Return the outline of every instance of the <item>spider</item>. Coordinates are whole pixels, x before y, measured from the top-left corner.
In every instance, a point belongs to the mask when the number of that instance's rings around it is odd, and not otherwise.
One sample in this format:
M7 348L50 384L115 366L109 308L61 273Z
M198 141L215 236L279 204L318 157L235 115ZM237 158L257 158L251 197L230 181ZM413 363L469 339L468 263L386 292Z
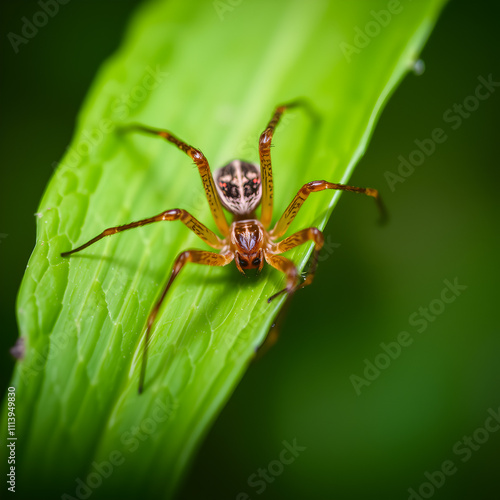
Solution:
M286 275L286 287L267 299L269 303L284 292L290 297L297 289L311 284L316 270L319 252L324 242L323 234L319 229L312 227L301 230L282 240L278 241L286 232L301 207L311 193L329 189L347 191L363 194L374 197L383 217L385 212L377 190L346 185L319 180L310 182L303 185L276 224L270 230L273 208L273 182L270 150L274 132L284 112L292 108L307 105L302 101L294 101L276 107L271 119L259 140L260 167L256 164L240 160L234 160L215 171L213 177L208 161L201 151L187 144L168 131L155 129L138 124L126 125L123 130L149 134L162 138L176 146L193 160L198 169L214 221L223 237L218 236L184 209L171 209L152 217L127 224L106 229L98 235L75 249L61 253L62 258L79 252L107 236L160 221L180 221L211 247L219 251L187 250L179 254L174 263L170 277L162 293L150 313L147 322L139 385L139 394L143 391L146 369L148 344L153 323L172 283L186 264L192 263L223 267L233 261L240 273L245 274L246 269L257 269L260 273L265 262ZM309 241L314 242L314 250L310 270L303 281L294 263L280 254ZM229 226L222 207L232 213L233 221ZM256 214L256 209L260 203L262 207L259 219Z

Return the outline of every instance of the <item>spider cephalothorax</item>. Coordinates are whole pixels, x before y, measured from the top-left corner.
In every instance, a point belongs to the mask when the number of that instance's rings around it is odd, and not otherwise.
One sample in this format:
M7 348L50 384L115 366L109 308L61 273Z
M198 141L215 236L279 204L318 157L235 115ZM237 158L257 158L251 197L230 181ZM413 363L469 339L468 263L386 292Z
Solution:
M247 220L236 221L231 224L230 229L230 249L234 254L236 266L241 273L245 274L244 270L249 269L258 268L259 273L262 269L264 264L264 257L268 242L266 232L260 221L253 219L245 219Z
M383 208L376 189L356 187L324 181L312 181L302 187L273 228L269 230L273 207L273 182L270 150L273 133L285 110L305 104L297 101L276 108L268 125L260 137L259 146L260 166L240 160L235 160L211 174L209 164L202 152L182 141L168 131L154 129L140 125L130 125L125 129L159 136L173 144L189 156L198 168L212 215L223 238L218 236L183 209L171 209L152 217L128 224L107 229L83 245L61 254L64 257L84 249L106 236L155 222L179 220L219 253L200 250L187 250L178 255L174 263L171 275L159 299L151 311L147 322L139 389L142 393L145 374L148 342L152 326L162 303L171 285L183 267L189 262L214 266L224 266L234 260L239 271L244 274L246 269L257 269L260 273L265 262L287 275L285 288L268 298L268 302L284 292L290 295L298 288L311 284L316 269L319 251L323 244L323 236L320 230L314 227L301 230L283 240L278 241L286 232L302 205L311 193L328 189L350 191L374 197L383 213ZM296 267L292 261L282 256L284 252L309 241L315 242L311 267L305 280L301 281ZM233 215L233 221L229 227L222 206ZM255 211L260 203L262 207L260 218L256 218Z

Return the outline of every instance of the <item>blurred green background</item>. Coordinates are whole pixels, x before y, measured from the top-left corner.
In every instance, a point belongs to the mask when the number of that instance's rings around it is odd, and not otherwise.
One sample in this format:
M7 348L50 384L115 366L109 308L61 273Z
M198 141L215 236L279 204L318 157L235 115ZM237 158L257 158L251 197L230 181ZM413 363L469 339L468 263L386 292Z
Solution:
M252 366L210 432L179 496L184 499L239 498L302 498L408 498L412 487L422 499L493 498L499 491L500 432L482 432L491 410L500 412L500 345L496 306L499 245L497 187L498 175L500 86L453 130L442 115L474 94L480 76L500 82L497 25L499 9L473 8L469 2L454 0L445 9L421 56L427 68L422 76L409 75L393 95L378 124L366 154L351 177L351 184L376 187L382 192L392 218L383 229L374 224L374 214L355 196L343 195L324 233L334 253L324 255L314 285L297 294L283 324L280 341L264 358ZM107 1L103 2L71 2L15 55L6 34L18 30L22 17L37 7L37 2L2 3L0 20L2 37L2 161L0 245L1 284L0 291L2 388L7 386L13 365L7 350L16 341L15 297L35 239L35 211L53 169L71 140L75 117L99 66L118 47L128 18L139 1ZM407 158L417 147L414 141L429 138L436 127L444 129L448 138L392 192L384 174L397 171L400 155ZM380 344L393 342L403 330L414 340L379 376L356 392L351 381L352 374L362 377L366 364L383 352ZM285 442L294 442L305 449L262 490L246 482L261 468L275 470ZM444 279L468 286L454 302L438 308ZM408 317L429 305L439 312L421 334ZM449 459L457 471L447 477L435 473Z

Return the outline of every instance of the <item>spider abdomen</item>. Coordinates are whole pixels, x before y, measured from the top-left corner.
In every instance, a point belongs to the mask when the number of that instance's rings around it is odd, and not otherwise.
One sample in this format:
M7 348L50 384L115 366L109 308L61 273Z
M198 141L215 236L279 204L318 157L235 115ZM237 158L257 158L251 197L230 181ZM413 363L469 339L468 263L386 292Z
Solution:
M239 216L244 216L253 213L261 201L262 195L262 189L260 172L260 168L258 165L240 160L234 160L223 167L217 169L214 173L215 184L223 206L234 215Z

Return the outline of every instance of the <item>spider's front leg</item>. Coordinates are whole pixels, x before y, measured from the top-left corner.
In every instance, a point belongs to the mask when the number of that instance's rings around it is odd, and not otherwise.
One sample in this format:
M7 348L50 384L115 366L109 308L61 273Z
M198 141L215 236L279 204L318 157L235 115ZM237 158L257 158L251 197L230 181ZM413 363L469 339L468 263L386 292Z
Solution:
M174 264L171 275L163 291L161 296L150 313L147 321L141 370L139 386L139 393L142 393L144 384L147 360L148 346L151 333L151 329L160 308L171 285L182 269L188 262L213 266L224 266L230 263L233 259L233 252L218 254L213 252L196 250L187 250L178 255Z
M324 238L322 232L316 228L307 228L296 233L279 242L271 252L266 252L266 261L272 266L286 275L287 279L287 284L285 288L269 298L267 302L271 302L275 298L285 292L290 295L299 288L302 288L312 283L317 266L319 252L324 243ZM312 240L315 244L311 267L305 279L301 284L299 281L299 275L295 264L290 260L280 255L276 255L284 252Z

